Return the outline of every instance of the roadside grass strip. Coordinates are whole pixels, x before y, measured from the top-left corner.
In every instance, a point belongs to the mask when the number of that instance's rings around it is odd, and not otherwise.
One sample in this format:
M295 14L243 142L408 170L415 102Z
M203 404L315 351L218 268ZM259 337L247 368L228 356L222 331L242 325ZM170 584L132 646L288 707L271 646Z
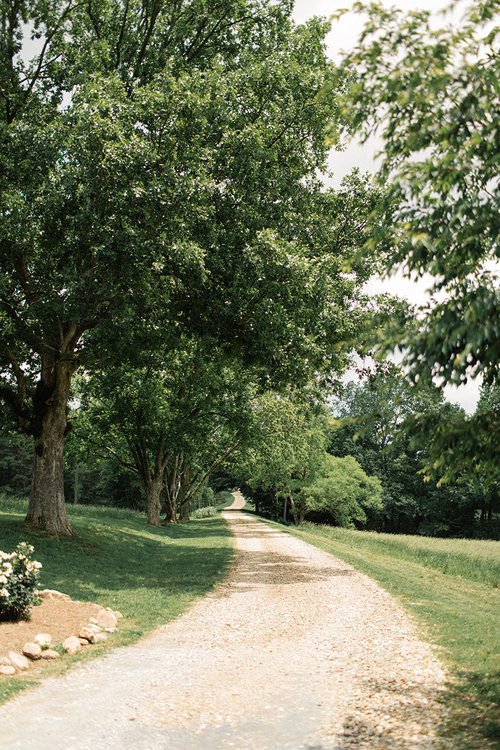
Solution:
M468 742L468 731L473 723L483 735L493 741L500 738L500 591L498 587L498 575L500 567L500 542L476 540L417 537L364 532L305 523L299 528L267 521L273 525L349 563L358 570L374 579L413 615L424 638L435 646L439 657L451 672L452 682L444 699L452 708L449 722L442 729L444 735L455 737L460 750L479 746Z
M40 587L61 590L75 600L88 601L119 610L124 616L118 631L107 643L47 665L39 676L61 672L70 664L100 655L114 647L129 644L161 625L183 614L193 602L207 593L223 578L233 558L233 543L229 530L220 515L183 524L158 527L147 526L144 515L130 510L73 505L68 507L69 517L78 537L56 539L43 533L26 531L23 525L25 510L12 511L12 503L3 503L0 498L0 550L12 550L22 540L34 545L36 559L42 563ZM22 674L0 680L0 702L8 699L16 692L36 683L32 677Z

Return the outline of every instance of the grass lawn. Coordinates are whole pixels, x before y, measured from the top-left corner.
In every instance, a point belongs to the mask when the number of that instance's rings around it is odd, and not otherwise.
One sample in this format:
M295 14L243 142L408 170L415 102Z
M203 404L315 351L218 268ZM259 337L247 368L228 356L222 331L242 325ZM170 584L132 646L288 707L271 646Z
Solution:
M479 724L484 735L491 739L500 739L499 693L500 689L500 594L498 586L500 567L500 542L439 539L355 531L306 523L299 528L278 524L274 525L346 561L375 580L396 598L416 618L424 637L438 647L438 655L451 671L455 679L447 697L453 709L451 722L443 731L458 738L457 750L467 750L467 741L463 739L462 729L474 721Z
M207 593L223 576L233 558L233 548L231 536L221 516L160 528L147 526L144 515L133 511L89 506L68 506L70 520L79 537L58 540L41 533L27 532L22 525L26 509L19 502L0 500L0 549L11 552L20 541L27 541L35 547L34 558L42 563L40 582L41 588L54 588L69 594L72 599L97 603L121 611L124 617L110 645L92 647L91 651L64 658L63 663L49 664L46 671L60 671L73 662L88 658L87 654L98 655L114 646L130 643L162 624L182 614L195 599ZM0 680L0 702L33 682L31 677L17 676Z

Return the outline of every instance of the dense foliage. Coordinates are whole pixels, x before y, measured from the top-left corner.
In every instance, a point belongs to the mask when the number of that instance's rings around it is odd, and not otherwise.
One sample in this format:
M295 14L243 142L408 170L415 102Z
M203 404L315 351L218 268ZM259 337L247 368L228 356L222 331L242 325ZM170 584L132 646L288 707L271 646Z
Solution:
M394 533L415 533L437 536L495 536L498 532L494 516L498 509L483 486L478 485L477 476L463 473L459 482L442 483L425 475L425 469L432 454L435 433L453 420L458 422L467 420L462 408L444 402L439 389L410 386L396 367L385 364L364 381L349 384L334 407L337 418L332 425L328 449L337 455L353 455L366 472L375 474L381 481L383 490L382 505L374 513L370 513L365 528Z
M500 196L499 164L500 120L498 112L500 66L498 17L500 0L483 0L473 3L453 2L449 23L421 9L407 13L375 3L355 3L355 11L368 17L359 43L345 58L338 75L351 82L342 107L348 130L366 138L375 133L384 141L378 180L388 188L392 199L380 206L386 218L374 229L369 245L377 248L388 271L401 267L409 274L433 276L432 299L404 321L395 316L387 328L383 349L401 346L412 379L459 384L480 375L489 386L498 382L500 355L500 301L498 280ZM482 463L485 472L499 476L498 445L500 422L499 410L491 410L458 425L453 418L433 435L435 451L439 456L441 476L454 479L465 467Z
M295 28L290 20L291 4L252 0L225 0L212 6L198 0L150 5L139 1L102 0L96 5L35 2L11 4L3 0L0 120L1 124L0 335L0 395L14 412L19 428L34 437L35 451L28 524L58 534L72 533L64 508L63 456L72 379L77 368L105 370L109 354L126 357L159 347L173 358L183 351L183 340L209 337L230 356L259 369L261 379L277 387L289 382L303 383L316 371L324 379L347 363L340 343L355 336L364 308L358 304L360 283L368 274L369 262L356 262L353 275L342 272L345 260L364 240L364 226L376 199L361 180L352 180L339 194L323 190L317 175L326 160L325 128L335 106L331 64L326 61L323 39L328 26L317 19ZM24 32L28 28L37 42L34 56Z
M190 508L209 503L207 481L216 470L248 485L260 510L300 522L308 514L336 524L432 534L476 533L477 515L491 526L498 504L499 471L498 450L498 294L488 264L498 253L498 61L495 16L499 0L478 3L467 10L459 29L434 29L426 12L400 13L375 4L354 7L369 18L360 43L337 70L326 58L324 39L329 24L316 18L301 27L291 22L291 3L268 0L182 0L150 5L139 0L101 0L96 4L0 1L0 217L0 485L17 494L30 490L27 524L55 535L72 534L64 498L146 508L149 523L159 525L162 506L169 522L188 517ZM377 188L354 173L334 192L318 178L326 163L329 132L381 132L385 147ZM434 276L433 303L409 316L405 305L367 299L362 285L381 262L388 271L403 262L408 272ZM364 385L345 389L336 423L322 406L356 349L372 347L376 338L379 352L402 346L410 379L386 367ZM477 412L470 417L443 402L432 381L460 383L481 374L486 382ZM367 332L377 310L381 321Z
M232 464L233 473L248 489L258 512L273 518L281 517L286 521L289 514L296 524L311 516L343 527L366 522L365 510L377 508L380 502L381 490L379 479L367 475L354 457L338 458L328 454L325 449L327 434L327 412L320 404L308 402L291 394L287 398L276 394L267 394L256 405L257 436L247 449Z

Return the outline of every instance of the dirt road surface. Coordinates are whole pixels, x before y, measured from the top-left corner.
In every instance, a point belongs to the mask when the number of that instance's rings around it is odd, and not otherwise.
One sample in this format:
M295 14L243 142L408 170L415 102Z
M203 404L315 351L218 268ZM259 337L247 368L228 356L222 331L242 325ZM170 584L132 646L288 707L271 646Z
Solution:
M236 561L225 582L181 617L134 646L123 648L54 679L0 707L0 747L4 749L145 750L212 750L223 748L246 750L344 750L351 748L426 750L447 746L435 736L444 708L437 700L444 687L445 673L429 647L419 639L415 627L392 598L369 579L342 562L236 509L244 503L237 492L234 505L223 513L235 536Z

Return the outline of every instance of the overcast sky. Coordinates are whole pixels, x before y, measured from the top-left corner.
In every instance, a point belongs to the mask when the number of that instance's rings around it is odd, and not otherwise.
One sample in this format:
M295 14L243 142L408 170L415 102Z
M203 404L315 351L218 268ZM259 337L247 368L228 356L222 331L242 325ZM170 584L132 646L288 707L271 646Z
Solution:
M375 154L381 147L381 142L373 141L367 144L353 143L342 153L332 151L328 166L334 174L331 184L337 185L345 174L355 167L359 167L361 171L373 171L375 167ZM356 14L350 14L339 21L335 21L327 38L329 56L335 61L343 50L347 50L354 45L362 26L362 17ZM403 296L415 303L423 303L427 296L426 291L431 281L424 279L416 283L397 274L394 278L383 280L373 279L367 287L373 293L386 291L399 296ZM299 24L314 16L329 16L337 10L348 7L351 3L346 0L295 0L294 18ZM445 387L445 397L450 401L458 403L469 413L474 412L479 394L479 381L475 380L459 388L452 386ZM395 6L403 10L427 9L436 12L450 4L447 0L395 0L384 4ZM443 20L449 20L449 16Z

